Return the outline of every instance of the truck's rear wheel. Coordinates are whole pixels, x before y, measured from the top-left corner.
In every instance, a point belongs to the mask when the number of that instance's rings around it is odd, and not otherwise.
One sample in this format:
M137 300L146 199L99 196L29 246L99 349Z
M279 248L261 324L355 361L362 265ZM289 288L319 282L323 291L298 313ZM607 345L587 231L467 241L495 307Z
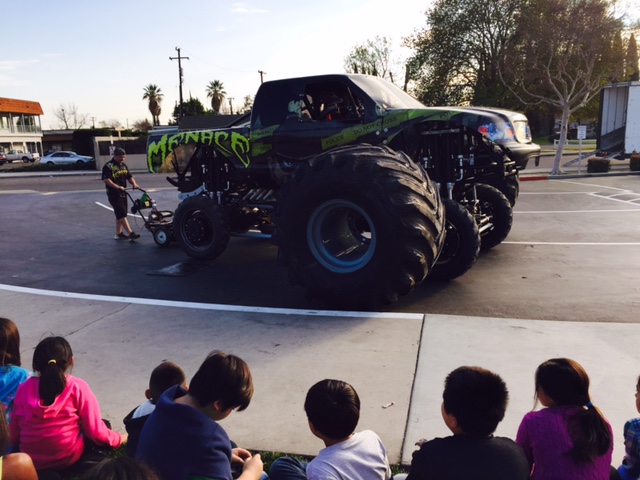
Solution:
M300 166L282 189L277 212L274 241L279 247L279 257L288 266L293 281L304 286L312 297L317 297L342 308L371 308L394 301L421 283L429 272L442 244L444 215L439 196L426 174L403 153L381 147L359 145L338 148L320 155Z
M446 235L442 250L428 278L434 280L450 280L460 276L470 269L477 259L480 251L481 239L478 227L473 217L468 210L458 203L449 199L443 199L446 221Z
M493 186L482 184L476 184L476 195L478 202L477 209L477 213L488 218L493 227L481 232L481 249L484 251L491 249L501 243L508 235L512 226L513 216L512 207L509 201L505 195Z
M174 234L177 242L181 249L191 257L203 259L211 259L220 255L227 246L230 236L230 231L227 218L222 208L211 199L205 196L194 196L186 199L179 204L175 212L173 223Z

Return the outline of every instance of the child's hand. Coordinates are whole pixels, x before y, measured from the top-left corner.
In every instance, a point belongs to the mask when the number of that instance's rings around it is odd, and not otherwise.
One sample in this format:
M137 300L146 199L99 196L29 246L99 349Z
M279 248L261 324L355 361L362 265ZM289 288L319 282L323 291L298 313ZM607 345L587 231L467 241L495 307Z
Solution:
M125 434L121 434L121 444L123 444L127 443L128 439L128 433L123 433Z
M263 471L263 463L260 454L256 454L244 462L243 471L242 476L247 475L251 478L259 479L262 475Z
M242 448L236 448L232 449L232 454L231 461L234 463L241 463L241 464L245 463L245 460L252 458L252 457L251 453L247 450Z

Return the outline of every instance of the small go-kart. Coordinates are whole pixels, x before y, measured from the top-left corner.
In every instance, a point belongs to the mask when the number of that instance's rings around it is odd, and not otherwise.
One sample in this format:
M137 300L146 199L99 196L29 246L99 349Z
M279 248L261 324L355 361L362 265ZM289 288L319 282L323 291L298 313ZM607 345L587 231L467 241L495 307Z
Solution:
M132 202L131 213L140 216L144 222L144 227L152 233L154 241L158 246L163 247L168 245L175 240L173 229L173 212L165 210L158 210L156 201L152 199L144 189L137 188L143 195L138 199L134 199L127 189L126 193ZM150 208L150 212L145 216L142 211Z

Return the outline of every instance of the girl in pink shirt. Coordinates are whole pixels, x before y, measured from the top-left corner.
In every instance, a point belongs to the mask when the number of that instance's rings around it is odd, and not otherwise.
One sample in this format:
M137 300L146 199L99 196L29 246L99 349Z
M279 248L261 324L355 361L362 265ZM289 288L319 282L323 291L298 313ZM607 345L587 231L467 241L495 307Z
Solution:
M87 383L66 373L73 364L73 354L69 344L63 337L50 337L42 340L36 347L33 357L33 370L37 374L19 386L15 399L13 416L10 426L12 444L17 450L29 454L37 470L66 470L73 466L82 467L86 440L101 446L117 447L124 441L123 436L107 427L102 419L98 402Z

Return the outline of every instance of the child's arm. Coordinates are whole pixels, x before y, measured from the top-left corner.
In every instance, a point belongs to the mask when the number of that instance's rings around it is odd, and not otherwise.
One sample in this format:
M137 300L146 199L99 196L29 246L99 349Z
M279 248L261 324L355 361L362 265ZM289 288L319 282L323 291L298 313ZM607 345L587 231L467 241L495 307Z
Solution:
M97 399L89 387L87 383L80 379L74 378L77 388L77 407L82 427L83 434L89 439L100 445L107 445L115 448L119 446L124 440L123 436L119 433L109 429L101 418L100 408Z

